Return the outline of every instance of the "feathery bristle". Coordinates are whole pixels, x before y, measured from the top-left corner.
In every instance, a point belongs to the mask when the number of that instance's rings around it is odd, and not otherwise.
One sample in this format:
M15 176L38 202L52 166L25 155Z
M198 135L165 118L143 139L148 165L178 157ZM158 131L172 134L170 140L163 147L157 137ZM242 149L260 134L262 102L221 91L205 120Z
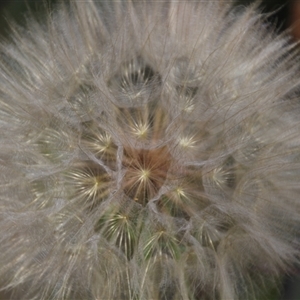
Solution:
M269 29L264 18L254 6L237 10L222 1L121 1L101 2L90 0L60 5L48 16L47 25L31 20L26 31L15 28L10 43L2 43L0 47L0 264L0 289L12 292L12 299L107 299L124 300L151 299L155 300L200 299L213 300L262 299L264 290L271 289L291 267L299 262L300 214L300 122L298 53L286 34L277 36Z

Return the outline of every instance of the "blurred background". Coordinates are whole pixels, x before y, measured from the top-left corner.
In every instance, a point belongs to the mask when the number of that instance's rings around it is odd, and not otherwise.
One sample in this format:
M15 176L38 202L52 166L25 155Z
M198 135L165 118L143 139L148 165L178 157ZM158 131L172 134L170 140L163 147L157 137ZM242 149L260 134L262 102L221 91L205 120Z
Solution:
M36 17L43 20L47 12L52 9L56 2L64 0L0 0L0 40L9 37L9 23L16 23L22 25L26 24L26 16L30 18L29 11ZM266 14L271 13L268 18L269 22L273 24L279 33L288 29L293 38L300 41L300 0L260 0L261 10ZM289 277L282 279L282 285L280 286L281 294L275 289L271 289L266 295L264 299L267 300L300 300L300 271L298 267ZM248 5L255 1L252 0L235 0L236 5ZM0 300L6 300L10 294L0 294ZM106 0L98 0L102 2Z

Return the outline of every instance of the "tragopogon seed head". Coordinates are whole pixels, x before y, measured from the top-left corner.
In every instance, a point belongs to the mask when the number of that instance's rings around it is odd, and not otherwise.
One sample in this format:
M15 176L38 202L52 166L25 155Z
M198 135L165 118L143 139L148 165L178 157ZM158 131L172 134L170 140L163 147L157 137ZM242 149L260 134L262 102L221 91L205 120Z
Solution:
M91 1L73 1L69 6L61 6L49 17L47 27L31 20L27 32L16 29L12 37L13 42L0 45L0 171L0 287L4 290L13 290L12 299L156 299L227 300L260 298L262 290L269 287L298 260L300 224L300 120L300 106L297 91L299 84L299 59L287 36L276 37L266 26L262 17L252 7L239 11L233 11L221 1L113 1L101 4Z

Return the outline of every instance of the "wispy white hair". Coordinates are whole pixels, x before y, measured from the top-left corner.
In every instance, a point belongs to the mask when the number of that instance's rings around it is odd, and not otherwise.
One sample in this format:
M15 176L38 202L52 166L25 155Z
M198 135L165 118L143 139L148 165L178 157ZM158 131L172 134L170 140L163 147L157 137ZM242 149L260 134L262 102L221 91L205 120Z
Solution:
M1 42L0 54L0 289L12 292L12 299L168 299L206 299L211 300L260 299L262 291L272 287L276 280L298 262L300 223L300 139L299 58L287 35L276 36L254 6L237 10L220 1L76 1L59 5L44 24L31 20L25 30L14 26L10 42Z

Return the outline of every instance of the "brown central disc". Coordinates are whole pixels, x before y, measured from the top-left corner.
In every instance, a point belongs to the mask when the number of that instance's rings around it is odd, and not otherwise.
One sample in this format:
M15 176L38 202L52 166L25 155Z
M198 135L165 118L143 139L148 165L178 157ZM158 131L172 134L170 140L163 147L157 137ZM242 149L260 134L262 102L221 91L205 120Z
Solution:
M125 148L124 153L123 165L127 169L123 181L124 192L130 197L144 206L147 202L156 195L159 190L163 185L167 177L171 162L169 152L166 146L155 149L141 149Z

